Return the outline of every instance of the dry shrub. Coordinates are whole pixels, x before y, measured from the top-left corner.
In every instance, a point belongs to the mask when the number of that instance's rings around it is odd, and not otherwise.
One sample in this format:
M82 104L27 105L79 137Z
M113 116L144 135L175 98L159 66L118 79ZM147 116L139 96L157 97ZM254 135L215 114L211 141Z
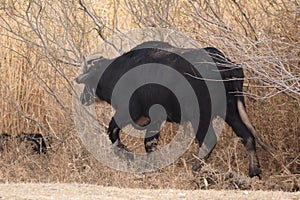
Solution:
M7 145L7 150L0 152L0 182L74 182L99 184L108 186L154 188L207 189L264 189L292 191L299 191L300 160L299 156L300 120L299 81L299 11L299 2L286 0L274 1L184 1L129 1L125 3L117 1L86 1L86 6L95 8L92 11L105 26L101 33L104 39L115 31L147 26L176 28L193 38L204 46L216 46L235 62L242 64L246 68L245 92L247 96L247 109L253 123L263 138L275 148L276 152L275 158L257 146L263 172L263 181L247 178L248 163L244 147L229 127L226 127L208 163L199 174L192 174L191 167L198 150L196 143L177 161L164 169L149 174L131 174L117 171L104 166L87 151L76 133L72 120L71 99L73 81L79 69L82 56L87 55L97 46L101 39L93 28L97 27L89 17L75 1L58 1L52 4L44 3L42 19L32 17L33 22L42 24L49 41L43 34L41 38L26 23L26 18L11 18L18 16L26 16L28 2L8 1L2 0L0 8L1 23L0 34L1 47L0 76L0 132L15 135L22 132L39 132L52 137L51 147L48 155L34 154L24 146L17 147L13 141ZM132 150L139 152L144 151L142 139L135 139L122 134L123 139ZM98 120L106 127L113 113L107 105L98 109ZM163 145L172 139L172 130L177 127L166 123L159 145ZM37 16L38 7L35 3L32 8L32 16Z

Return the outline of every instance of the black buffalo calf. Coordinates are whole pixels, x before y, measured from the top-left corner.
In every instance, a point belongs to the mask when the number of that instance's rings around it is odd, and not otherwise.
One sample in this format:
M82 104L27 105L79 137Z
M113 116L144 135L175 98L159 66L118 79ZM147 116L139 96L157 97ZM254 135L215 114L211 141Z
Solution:
M19 134L14 137L6 133L4 133L0 135L0 151L3 151L6 147L8 142L14 140L19 144L23 143L27 143L32 147L32 151L36 153L41 154L39 153L47 154L48 148L47 150L47 145L45 141L45 139L43 135L39 133L23 133Z

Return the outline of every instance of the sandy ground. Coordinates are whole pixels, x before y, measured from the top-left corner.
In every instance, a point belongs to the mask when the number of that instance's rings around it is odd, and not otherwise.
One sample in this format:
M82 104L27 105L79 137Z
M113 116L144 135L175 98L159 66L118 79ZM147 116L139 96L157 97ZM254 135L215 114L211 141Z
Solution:
M38 199L42 200L47 199L84 199L88 200L93 199L110 200L114 199L119 200L154 199L158 200L177 199L204 199L208 200L227 199L237 199L241 200L245 199L249 200L256 199L277 200L281 199L288 200L288 199L295 200L300 200L300 192L295 193L263 191L225 191L203 190L185 191L187 190L175 190L171 189L167 190L134 189L130 189L111 187L107 187L83 184L65 184L55 183L47 184L25 183L20 183L18 184L0 184L0 199L15 199L19 200L24 199L29 199L33 200Z

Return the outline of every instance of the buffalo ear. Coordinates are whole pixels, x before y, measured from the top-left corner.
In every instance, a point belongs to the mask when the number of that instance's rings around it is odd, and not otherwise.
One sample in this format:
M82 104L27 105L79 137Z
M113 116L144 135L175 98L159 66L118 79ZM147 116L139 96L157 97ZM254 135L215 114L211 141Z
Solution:
M76 82L79 84L83 83L87 83L87 82L89 78L89 74L83 74L79 75L76 79Z

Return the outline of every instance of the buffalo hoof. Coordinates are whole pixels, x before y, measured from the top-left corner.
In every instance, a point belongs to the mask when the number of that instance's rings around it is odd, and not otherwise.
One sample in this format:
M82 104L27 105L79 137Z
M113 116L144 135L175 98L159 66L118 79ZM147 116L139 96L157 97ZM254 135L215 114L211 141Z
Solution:
M158 142L158 138L155 138L150 141L146 142L145 147L146 152L149 153L156 151L158 148L157 149Z
M120 142L118 142L116 146L119 148L128 152L132 152L131 151L130 148L129 150L127 146Z
M117 156L122 159L125 160L133 161L134 157L133 154L130 149L127 148L127 146L120 142L118 142L114 147L114 151Z
M205 164L206 163L202 160L200 160L196 159L193 164L192 167L192 172L194 173L198 173L202 168Z
M248 175L250 176L248 177L252 177L250 178L257 176L261 181L262 176L261 178L261 173L262 173L260 168L258 167L250 169Z

